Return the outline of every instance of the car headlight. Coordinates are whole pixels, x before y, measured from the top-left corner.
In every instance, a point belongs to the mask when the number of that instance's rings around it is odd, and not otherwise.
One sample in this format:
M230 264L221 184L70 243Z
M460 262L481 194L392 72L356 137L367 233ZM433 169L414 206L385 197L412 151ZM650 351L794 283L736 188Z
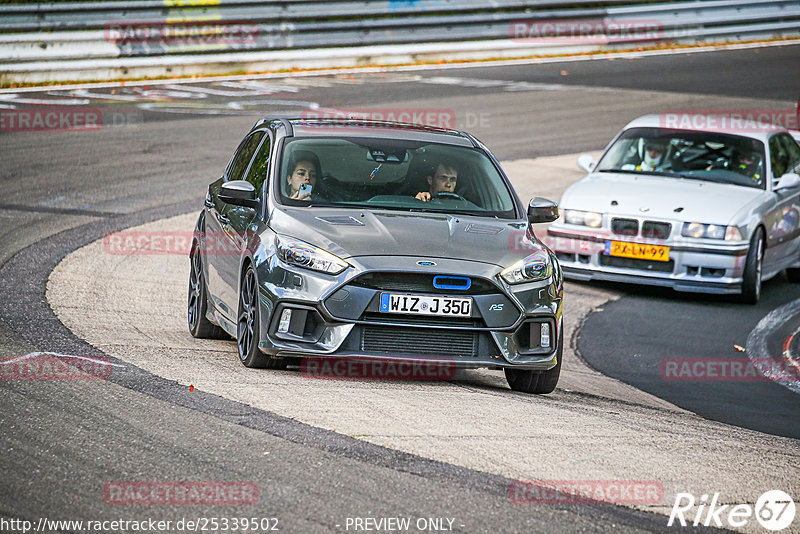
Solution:
M599 228L602 224L602 214L597 212L584 211L578 210L573 210L564 210L565 216L565 222L569 224L588 226L594 228Z
M735 226L727 226L723 225L707 224L696 222L688 222L683 224L682 237L701 238L725 240L742 240L740 230Z
M549 255L543 252L537 252L503 270L500 275L508 284L515 284L543 280L549 278L552 274L553 269Z
M338 274L345 270L349 265L345 261L330 253L302 241L284 236L276 235L275 240L276 251L279 258L285 263L330 274Z

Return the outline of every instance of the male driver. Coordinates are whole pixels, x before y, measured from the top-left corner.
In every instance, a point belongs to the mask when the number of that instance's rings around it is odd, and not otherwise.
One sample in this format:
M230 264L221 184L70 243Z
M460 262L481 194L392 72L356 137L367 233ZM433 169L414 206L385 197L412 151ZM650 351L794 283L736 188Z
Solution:
M429 185L429 191L419 192L414 198L427 202L434 196L440 193L454 193L457 181L457 169L449 163L439 163L435 171L427 176L427 181Z

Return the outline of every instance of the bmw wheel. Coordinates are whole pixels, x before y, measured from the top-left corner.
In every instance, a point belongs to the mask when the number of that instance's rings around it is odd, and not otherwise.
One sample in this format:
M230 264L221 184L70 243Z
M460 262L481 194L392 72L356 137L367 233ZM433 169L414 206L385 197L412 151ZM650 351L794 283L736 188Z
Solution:
M220 327L209 321L206 316L208 306L207 291L203 277L202 261L197 247L194 245L190 257L191 266L189 282L187 309L188 328L194 338L221 339L228 338L227 333Z
M750 243L750 247L746 258L740 300L744 303L751 304L755 304L759 301L761 290L764 243L763 233L761 229L757 229L754 233Z

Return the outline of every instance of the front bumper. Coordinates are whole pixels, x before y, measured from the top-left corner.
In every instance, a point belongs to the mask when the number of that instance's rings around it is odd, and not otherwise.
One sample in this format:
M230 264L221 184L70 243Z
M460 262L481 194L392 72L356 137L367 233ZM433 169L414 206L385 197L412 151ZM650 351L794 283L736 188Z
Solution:
M406 260L395 258L389 263L369 262L371 268L350 269L338 277L318 274L286 265L275 259L260 277L261 305L261 338L258 348L273 357L321 357L439 363L461 368L506 367L544 371L553 368L558 362L558 342L562 327L561 287L552 280L509 286L497 279L485 275L498 269L487 264L439 260L437 274L467 276L473 279L477 293L445 292L410 285L404 288L398 285L398 278L432 275L428 272L401 265ZM468 318L445 318L411 315L376 313L375 304L386 291L458 297L470 296L473 300L473 315ZM300 317L285 333L277 330L285 309L292 310L292 318L298 310ZM538 346L541 339L544 322L549 330L549 346Z
M611 256L606 253L606 242L610 240L638 243L644 242L641 238L614 235L600 229L594 230L562 224L552 224L548 230L546 243L555 252L564 273L565 278L584 281L597 280L632 283L668 287L678 291L723 294L740 294L745 261L749 246L747 242L731 242L704 239L700 240L673 237L657 241L651 240L646 243L670 247L669 261L636 260Z

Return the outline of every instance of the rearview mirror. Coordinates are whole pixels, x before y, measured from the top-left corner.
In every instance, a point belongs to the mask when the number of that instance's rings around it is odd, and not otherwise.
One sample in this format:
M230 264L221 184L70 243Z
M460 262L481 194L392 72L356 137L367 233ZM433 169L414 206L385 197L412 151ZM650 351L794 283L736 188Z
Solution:
M555 221L559 217L558 206L555 202L548 199L540 197L534 197L529 204L527 212L528 220L532 223L546 223Z
M250 183L244 180L235 180L229 182L223 183L219 195L219 199L226 203L255 209L259 206L259 202L256 198L256 192L254 186Z
M782 175L774 189L776 191L784 189L794 188L800 186L800 175L793 173L787 173Z
M583 154L578 157L577 163L579 167L587 172L592 172L595 167L597 163L594 159L590 154Z

